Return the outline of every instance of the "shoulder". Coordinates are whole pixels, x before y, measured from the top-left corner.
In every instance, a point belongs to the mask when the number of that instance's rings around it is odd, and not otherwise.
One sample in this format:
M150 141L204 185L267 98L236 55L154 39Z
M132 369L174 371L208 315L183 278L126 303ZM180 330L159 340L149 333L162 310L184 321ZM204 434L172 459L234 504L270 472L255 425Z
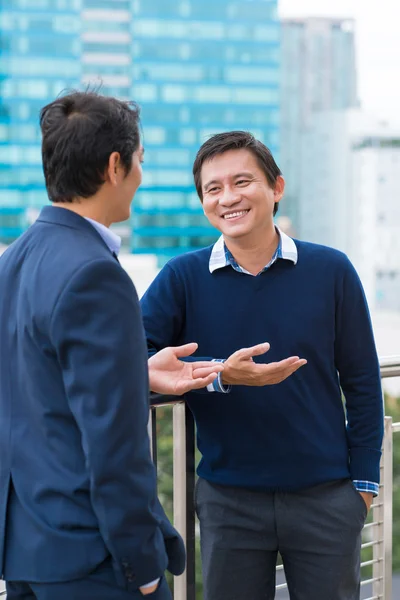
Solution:
M62 283L58 289L58 296L55 301L53 312L54 313L66 306L88 306L101 304L105 305L116 304L137 301L137 295L133 282L129 276L111 255L110 258L99 257L85 260L75 265L73 272L67 271L64 275Z
M153 297L161 292L167 292L169 297L175 294L181 294L189 286L194 283L201 283L210 275L209 268L209 263L212 247L212 246L183 254L173 258L167 262L157 275L143 296L141 301L143 305L148 301L150 296Z
M166 264L172 268L172 269L179 270L187 266L197 265L204 264L208 265L212 250L213 246L209 246L201 249L185 253L175 257Z
M334 267L340 270L352 270L353 268L349 259L345 253L337 249L324 245L308 242L301 241L294 239L298 252L298 260L299 264L309 265L318 266L325 269L327 266Z
M178 279L182 277L182 278L186 279L191 276L201 277L209 273L209 262L213 246L204 248L179 255L171 259L164 267L161 272L168 272L175 275Z
M66 289L86 288L95 286L100 291L111 291L109 286L114 284L125 285L129 287L133 287L133 283L130 277L118 262L112 255L108 256L91 256L80 262L75 264L75 268L66 282Z

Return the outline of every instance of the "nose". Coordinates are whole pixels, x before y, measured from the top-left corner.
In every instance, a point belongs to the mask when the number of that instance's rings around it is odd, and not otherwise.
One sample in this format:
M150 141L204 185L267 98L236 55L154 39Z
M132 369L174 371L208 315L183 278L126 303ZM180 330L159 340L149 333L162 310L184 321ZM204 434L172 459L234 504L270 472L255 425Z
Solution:
M220 204L226 207L231 207L237 203L240 202L240 194L238 194L237 190L235 190L228 186L227 185L224 189L222 196L220 198Z

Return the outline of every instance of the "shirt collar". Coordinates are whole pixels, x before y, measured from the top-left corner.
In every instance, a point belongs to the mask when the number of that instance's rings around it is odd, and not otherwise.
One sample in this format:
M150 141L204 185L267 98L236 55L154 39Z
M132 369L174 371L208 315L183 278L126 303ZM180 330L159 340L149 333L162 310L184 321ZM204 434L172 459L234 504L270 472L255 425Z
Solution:
M214 245L211 254L209 262L209 268L211 274L216 270L227 266L231 264L229 260L225 245L223 236L221 236ZM280 237L279 250L277 257L286 260L288 260L296 264L298 259L298 253L296 245L293 240L277 227L275 227Z
M121 246L121 238L107 227L104 225L92 219L86 217L86 220L91 223L91 225L95 228L109 248L112 253L118 254L120 250Z

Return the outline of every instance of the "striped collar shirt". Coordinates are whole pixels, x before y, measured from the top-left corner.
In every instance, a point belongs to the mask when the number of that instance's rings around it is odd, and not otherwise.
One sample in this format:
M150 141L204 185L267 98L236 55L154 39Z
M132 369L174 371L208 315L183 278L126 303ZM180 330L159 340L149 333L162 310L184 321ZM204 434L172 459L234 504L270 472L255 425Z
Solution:
M212 273L218 269L223 268L229 265L237 271L245 274L252 275L252 274L238 264L231 253L226 246L222 235L217 241L214 246L211 253L209 264L210 273ZM266 266L260 271L259 275L268 269L279 259L288 260L296 264L298 259L297 248L294 241L276 226L276 230L279 236L279 241L278 246L272 258Z

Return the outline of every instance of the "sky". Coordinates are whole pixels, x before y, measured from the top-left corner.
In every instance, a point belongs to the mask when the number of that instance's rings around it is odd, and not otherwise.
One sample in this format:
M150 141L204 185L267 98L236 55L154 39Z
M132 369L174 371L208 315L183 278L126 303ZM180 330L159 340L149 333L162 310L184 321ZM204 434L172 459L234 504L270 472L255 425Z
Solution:
M400 0L279 0L281 17L309 16L353 17L356 21L356 42L359 96L364 109L376 115L397 125L400 125Z

